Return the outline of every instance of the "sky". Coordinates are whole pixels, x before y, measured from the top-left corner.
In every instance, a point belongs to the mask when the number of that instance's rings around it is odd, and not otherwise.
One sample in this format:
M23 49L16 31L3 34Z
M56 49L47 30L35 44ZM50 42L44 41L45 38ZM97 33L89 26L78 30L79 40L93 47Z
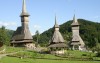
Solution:
M26 4L27 10L30 15L29 20L29 28L32 35L34 35L37 29L40 33L41 33L53 27L55 22L55 14L57 18L57 23L60 25L68 21L68 20L72 20L73 19L73 15L75 14L77 19L81 18L84 19L96 22L99 22L100 24L100 0L26 0ZM21 21L20 16L22 9L22 0L0 0L0 28L2 25L6 27L6 29L16 30L18 26L21 26Z

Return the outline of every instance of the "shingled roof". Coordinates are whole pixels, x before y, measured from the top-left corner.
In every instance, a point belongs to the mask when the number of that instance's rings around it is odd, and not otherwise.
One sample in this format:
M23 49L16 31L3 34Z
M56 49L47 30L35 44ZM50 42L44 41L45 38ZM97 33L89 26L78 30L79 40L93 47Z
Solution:
M78 35L74 36L72 40L71 45L85 45L83 41L80 36L76 36Z
M57 43L64 42L64 40L60 32L59 31L59 24L58 26L56 19L56 15L55 17L55 23L54 28L55 28L53 36L51 40L51 42Z
M76 41L76 42L80 40L78 36L76 35L75 34L72 38L72 41Z
M65 43L56 43L58 44L53 44L48 47L67 47Z
M54 32L51 42L60 43L60 42L64 42L64 40L60 32L58 31L54 31Z
M50 39L50 43L48 47L66 47L68 45L66 45L64 40L63 37L59 31L59 26L56 21L56 16L55 18L55 23L54 28L55 28L53 36L51 40Z
M22 29L22 27L18 27L16 31L14 33L11 40L20 40L27 39L27 40L31 39L32 40L33 39L29 30L30 29L24 28L26 29Z

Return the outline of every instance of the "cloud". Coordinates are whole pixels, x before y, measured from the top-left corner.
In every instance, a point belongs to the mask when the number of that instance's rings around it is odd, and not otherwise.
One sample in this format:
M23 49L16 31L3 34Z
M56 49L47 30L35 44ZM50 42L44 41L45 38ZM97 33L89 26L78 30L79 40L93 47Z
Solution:
M32 37L34 35L36 34L31 32Z
M10 26L15 26L18 25L14 22L7 22L3 21L5 22L1 21L0 22L0 27L3 26L7 27Z
M34 25L33 28L37 30L38 30L42 27L39 25Z

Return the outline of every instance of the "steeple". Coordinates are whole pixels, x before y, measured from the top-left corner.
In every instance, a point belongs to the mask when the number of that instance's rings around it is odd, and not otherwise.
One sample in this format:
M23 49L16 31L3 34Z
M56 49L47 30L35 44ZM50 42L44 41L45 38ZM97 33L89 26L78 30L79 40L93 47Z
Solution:
M57 28L59 28L59 25L57 24L56 15L55 17L55 23L54 27Z
M74 13L73 19L73 23L70 25L79 25L79 24L75 16L75 15Z
M75 22L76 24L77 20L75 16L75 15L74 13L73 22Z
M63 43L65 42L63 38L63 37L59 31L59 24L58 26L56 19L56 15L55 18L55 22L54 29L54 33L52 39L49 41L51 42L49 47L66 47L66 44Z
M24 16L29 16L29 15L26 9L26 2L27 1L23 0L22 10L21 17Z

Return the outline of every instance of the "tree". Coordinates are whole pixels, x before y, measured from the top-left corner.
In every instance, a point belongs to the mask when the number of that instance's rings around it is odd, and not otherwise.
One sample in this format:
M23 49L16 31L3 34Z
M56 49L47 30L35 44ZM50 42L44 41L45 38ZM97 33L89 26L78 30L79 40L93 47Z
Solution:
M36 36L36 45L37 47L38 43L40 35L38 29L35 34Z
M99 44L98 39L95 39L96 41L95 51L97 52L96 56L100 57L100 42Z
M0 42L4 44L5 45L9 45L10 43L10 39L7 35L6 30L4 26L3 25L0 29Z
M100 44L99 42L96 46L96 50L97 52L96 56L100 57Z

